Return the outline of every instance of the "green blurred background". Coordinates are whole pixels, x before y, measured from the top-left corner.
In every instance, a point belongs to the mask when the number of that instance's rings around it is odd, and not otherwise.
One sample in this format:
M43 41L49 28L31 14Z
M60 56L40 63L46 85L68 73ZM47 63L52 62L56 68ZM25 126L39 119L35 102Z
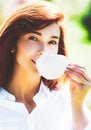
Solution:
M76 63L83 64L81 65L86 66L90 74L91 74L91 0L48 0L51 2L58 6L58 7L64 14L64 22L62 23L64 27L65 35L65 40L68 50L69 58L71 62ZM11 9L10 11L14 9L13 5L15 5L14 2L17 1L29 2L32 0L25 0L27 1L21 0L0 0L0 23L1 25L3 21L7 16L9 12L9 9ZM91 110L91 91L89 91L85 100L86 103L90 110ZM37 1L39 0L35 0Z

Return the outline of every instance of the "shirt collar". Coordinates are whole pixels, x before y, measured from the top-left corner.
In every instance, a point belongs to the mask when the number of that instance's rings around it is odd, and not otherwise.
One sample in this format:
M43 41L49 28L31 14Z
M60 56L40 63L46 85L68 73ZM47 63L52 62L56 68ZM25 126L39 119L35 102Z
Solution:
M33 98L33 99L36 103L37 105L41 100L41 102L45 100L43 99L45 99L49 96L47 95L50 95L50 89L46 86L44 84L42 80L41 83L39 91Z
M10 101L15 101L16 100L15 96L10 93L3 88L0 88L0 99L2 99Z
M45 97L43 98L47 97L50 92L49 88L43 84L42 80L41 82L39 91L33 98L33 99L37 104L41 98L41 97ZM0 89L0 99L2 99L10 101L14 101L15 103L16 97L10 93L2 87Z

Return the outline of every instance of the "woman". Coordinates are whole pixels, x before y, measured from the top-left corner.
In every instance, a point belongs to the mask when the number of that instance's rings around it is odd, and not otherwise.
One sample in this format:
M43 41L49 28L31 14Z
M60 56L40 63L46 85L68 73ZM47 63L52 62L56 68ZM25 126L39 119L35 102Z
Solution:
M69 64L65 72L64 76L71 84L67 84L64 80L65 85L62 86L60 82L61 78L53 80L48 80L43 77L41 77L37 69L36 64L36 60L41 56L45 54L61 54L67 56L66 47L65 47L63 30L61 24L62 19L63 21L63 14L58 11L55 6L47 2L41 2L37 3L33 3L26 5L21 6L10 15L1 27L0 38L0 87L1 85L0 92L0 130L37 130L86 130L91 129L90 124L90 113L87 108L83 105L84 99L87 93L91 86L91 79L88 74L86 69L80 65L74 64ZM70 91L68 90L68 86L70 87Z

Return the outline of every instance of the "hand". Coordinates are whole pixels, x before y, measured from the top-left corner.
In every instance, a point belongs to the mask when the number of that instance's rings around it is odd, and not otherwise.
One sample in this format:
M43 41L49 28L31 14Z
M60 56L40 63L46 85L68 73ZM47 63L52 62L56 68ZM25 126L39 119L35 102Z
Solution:
M70 79L70 90L71 94L72 104L79 106L81 106L88 91L91 87L91 78L88 73L85 67L75 64L70 64L67 66L66 73L68 76L69 81Z

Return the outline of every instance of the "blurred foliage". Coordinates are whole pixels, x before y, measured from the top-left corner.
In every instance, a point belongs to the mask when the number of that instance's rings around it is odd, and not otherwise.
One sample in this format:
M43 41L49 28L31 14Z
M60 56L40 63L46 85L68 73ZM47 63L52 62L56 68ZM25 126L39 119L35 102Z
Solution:
M90 2L89 0L88 5L84 10L84 11L71 17L71 19L75 21L76 23L77 21L77 25L79 26L79 29L80 27L83 32L84 33L83 36L82 41L83 39L83 43L90 44L91 44L91 0Z
M87 8L86 9L82 14L80 17L79 21L84 30L86 35L85 34L86 38L85 36L86 40L88 40L91 45L91 0L90 3L89 3Z
M3 21L2 10L2 4L0 2L0 25Z
M53 2L53 0L44 0L46 1Z

